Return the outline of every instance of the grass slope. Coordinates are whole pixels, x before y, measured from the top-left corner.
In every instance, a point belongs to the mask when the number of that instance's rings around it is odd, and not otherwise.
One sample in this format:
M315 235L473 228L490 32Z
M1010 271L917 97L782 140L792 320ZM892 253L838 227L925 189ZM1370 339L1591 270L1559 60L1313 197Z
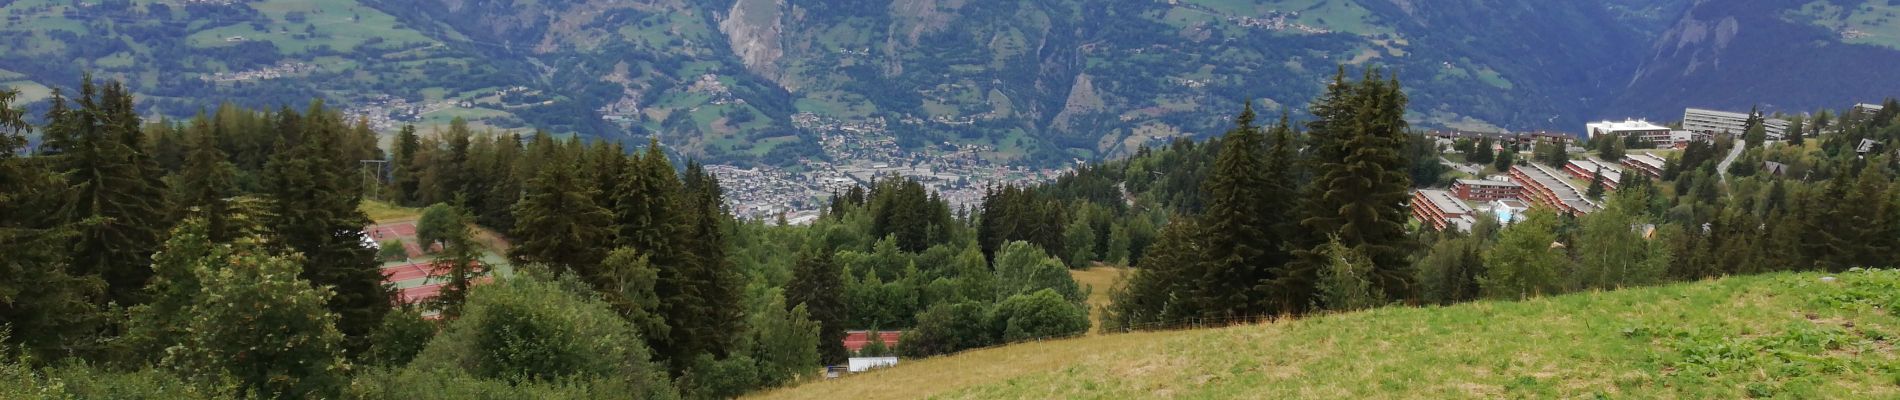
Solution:
M1900 309L1900 271L1842 273L1837 282L1823 282L1821 274L1779 274L1731 278L1651 288L1577 294L1518 302L1480 302L1448 307L1397 307L1261 325L1190 331L1121 334L1009 346L932 359L910 361L892 369L759 394L768 399L965 398L1491 398L1900 398L1900 365L1891 346L1900 325L1892 310Z

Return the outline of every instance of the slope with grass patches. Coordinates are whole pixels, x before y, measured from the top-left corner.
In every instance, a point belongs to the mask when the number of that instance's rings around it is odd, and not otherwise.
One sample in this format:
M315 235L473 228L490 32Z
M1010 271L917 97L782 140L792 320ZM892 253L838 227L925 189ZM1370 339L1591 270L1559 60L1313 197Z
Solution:
M1892 398L1900 395L1900 365L1892 346L1900 330L1900 271L1853 271L1825 281L1822 274L1774 274L1608 292L1585 293L1517 302L1488 301L1447 307L1397 307L1269 324L1193 331L1129 333L1018 345L905 363L896 368L760 394L766 399L965 398L1738 398L1757 397Z

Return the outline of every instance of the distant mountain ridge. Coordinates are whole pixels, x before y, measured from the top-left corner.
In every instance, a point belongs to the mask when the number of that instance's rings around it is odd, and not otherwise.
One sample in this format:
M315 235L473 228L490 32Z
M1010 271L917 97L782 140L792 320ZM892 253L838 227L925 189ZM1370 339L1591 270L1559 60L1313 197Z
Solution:
M1799 111L1900 93L1900 80L1879 78L1900 56L1900 8L1881 0L1619 0L1588 2L1445 0L1179 0L1157 1L1057 0L541 0L252 0L104 0L75 4L46 0L1 2L0 85L24 87L30 98L44 97L50 87L72 87L83 71L129 81L149 113L181 116L226 99L252 106L298 105L316 96L384 123L440 124L455 116L496 128L535 128L627 140L653 135L698 157L717 162L785 164L820 154L818 138L827 127L792 121L877 121L905 148L971 145L993 160L1040 163L1123 154L1156 139L1216 133L1239 102L1252 97L1267 109L1299 112L1341 65L1388 68L1406 83L1417 127L1574 131L1584 120L1630 116L1669 118L1685 106Z

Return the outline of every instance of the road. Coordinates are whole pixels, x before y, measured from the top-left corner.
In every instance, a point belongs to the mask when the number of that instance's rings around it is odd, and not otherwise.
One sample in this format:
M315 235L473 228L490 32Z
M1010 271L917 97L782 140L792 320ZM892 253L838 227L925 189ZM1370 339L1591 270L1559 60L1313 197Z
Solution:
M1726 182L1730 166L1745 150L1745 143L1737 142L1726 157L1718 164L1718 173L1724 182ZM1763 145L1765 150L1779 142L1771 141L1765 141Z

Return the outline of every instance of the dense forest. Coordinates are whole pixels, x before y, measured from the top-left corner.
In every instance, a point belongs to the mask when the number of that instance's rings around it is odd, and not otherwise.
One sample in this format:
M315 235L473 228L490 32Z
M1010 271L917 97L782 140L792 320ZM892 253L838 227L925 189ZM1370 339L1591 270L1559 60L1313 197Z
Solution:
M1245 104L1221 138L1143 149L1127 159L1090 165L1045 186L993 188L980 205L958 209L912 180L891 177L837 194L821 219L805 227L732 218L719 182L695 161L678 159L654 142L632 144L473 129L461 122L431 133L405 128L384 148L366 127L315 101L303 109L253 110L230 104L185 120L142 121L123 85L87 82L70 94L58 92L38 127L0 91L0 351L0 397L13 398L722 398L812 379L850 355L841 344L846 330L903 330L899 347L870 346L859 352L920 357L1089 332L1095 310L1105 331L1205 326L1356 309L1521 298L1770 271L1892 266L1900 251L1900 190L1890 149L1900 142L1900 103L1875 113L1852 110L1797 118L1788 141L1764 142L1754 133L1692 146L1671 159L1661 180L1631 179L1603 196L1606 209L1582 216L1535 209L1514 222L1482 221L1469 232L1436 232L1408 220L1410 190L1444 183L1454 173L1438 162L1439 144L1409 131L1399 80L1374 70L1352 79L1342 69L1308 110L1310 121L1261 117ZM423 209L420 228L449 284L429 302L400 305L378 268L380 254L365 242L365 200ZM1070 271L1104 264L1136 267L1108 293L1113 303L1092 311ZM1562 161L1562 149L1542 149L1534 155L1498 154L1496 164ZM503 250L476 239L474 226L498 231L510 244ZM1620 142L1591 146L1608 159L1626 150ZM1716 171L1732 146L1743 146L1742 160ZM365 174L364 160L383 160L387 174ZM505 251L505 261L482 259L488 250Z

